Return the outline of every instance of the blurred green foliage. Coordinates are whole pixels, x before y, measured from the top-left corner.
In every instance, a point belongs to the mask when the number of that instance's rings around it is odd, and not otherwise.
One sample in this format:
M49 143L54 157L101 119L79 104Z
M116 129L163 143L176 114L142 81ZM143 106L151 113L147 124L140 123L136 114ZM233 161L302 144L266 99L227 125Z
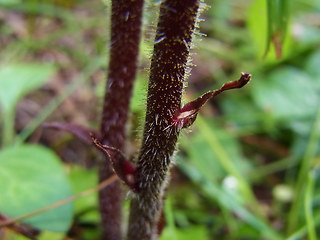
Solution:
M71 195L71 188L67 177L64 173L61 163L55 154L51 151L40 146L25 145L20 147L4 149L0 153L0 189L1 193L0 204L0 211L7 216L17 217L39 209ZM73 205L70 203L50 211L47 211L33 217L28 218L25 222L32 225L41 230L47 230L61 232L65 232L69 229L72 222L73 212Z
M316 0L271 1L267 0L206 1L211 7L203 12L199 31L205 33L206 37L196 35L193 59L194 64L185 93L185 101L194 99L207 90L215 89L227 81L237 79L241 70L252 74L252 82L243 89L225 93L206 105L190 131L186 130L180 138L179 150L176 155L176 167L172 175L173 180L168 189L168 198L165 206L166 226L160 239L193 239L197 240L218 239L291 239L317 239L320 235L320 188L319 184L320 148L320 2ZM46 118L65 111L60 105L68 98L74 99L75 92L86 89L97 98L102 98L104 91L107 47L110 1L40 1L6 0L0 2L0 92L2 129L1 134L3 152L9 151L12 144L24 147L23 143ZM154 15L157 11L157 1L146 1L144 38L141 47L140 69L133 95L128 148L135 155L144 117L149 59L152 50L155 21ZM76 200L72 227L68 233L56 234L47 230L41 234L40 239L61 239L66 234L72 239L97 239L99 235L99 219L96 195ZM41 111L29 121L29 125L15 132L12 119L21 111L17 106L19 100L34 96L33 101L42 103L41 92L45 92L44 84L54 84L49 79L54 73L63 75L63 90L51 97L48 105L41 104ZM97 170L74 164L63 164L67 171L57 170L57 174L65 174L74 194L95 185ZM83 104L78 103L77 111L73 112L87 118L90 125L97 126L100 120L98 115L92 118ZM59 146L70 144L41 138L39 144L45 144L59 152ZM282 51L280 59L274 44L275 34ZM19 158L21 162L34 161L27 156ZM4 239L21 239L12 233ZM7 202L0 194L0 205ZM0 190L8 185L0 182ZM37 149L32 156L38 156ZM9 108L12 115L6 114ZM73 155L79 154L78 148ZM63 160L68 157L61 154Z

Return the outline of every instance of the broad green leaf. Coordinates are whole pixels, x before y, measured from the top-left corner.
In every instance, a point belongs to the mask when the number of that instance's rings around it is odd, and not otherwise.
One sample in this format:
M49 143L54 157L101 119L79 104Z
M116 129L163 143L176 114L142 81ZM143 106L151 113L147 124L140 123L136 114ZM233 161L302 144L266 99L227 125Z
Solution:
M8 6L16 4L20 4L19 3L21 4L21 0L0 0L0 6Z
M253 92L253 95L258 106L273 116L277 119L286 119L290 118L290 120L299 119L303 119L314 115L318 107L320 98L318 93L316 81L308 75L296 68L286 67L274 71L264 79L260 79L255 82L255 88Z
M311 55L311 57L306 60L305 64L305 68L308 73L312 76L316 84L318 89L320 89L320 69L319 65L320 61L320 50L317 51Z
M58 157L51 151L43 147L35 145L23 145L18 147L5 149L0 152L0 212L12 218L34 211L63 199L71 195L71 188L69 182ZM64 232L68 230L71 224L73 215L73 204L69 203L62 206L29 218L23 221L43 230L47 230L60 232Z
M223 115L227 120L229 122L233 125L237 127L237 130L243 130L247 131L248 128L254 128L257 124L258 120L264 117L263 112L256 110L258 109L256 105L254 105L253 101L244 94L241 95L231 94L224 98L219 99L219 103L223 110Z
M28 64L22 63L20 64L4 65L0 67L0 102L3 108L4 114L10 111L14 111L14 109L19 100L25 95L43 85L55 71L54 65L42 64Z
M73 166L70 170L69 176L72 186L73 192L76 194L96 186L98 183L98 176L97 169L87 169L81 168L77 166ZM96 210L96 206L98 206L98 193L95 193L88 196L80 198L75 200L74 204L76 209L74 210L75 214L81 214L81 220L93 222L99 222L99 215ZM96 211L87 211L92 209Z

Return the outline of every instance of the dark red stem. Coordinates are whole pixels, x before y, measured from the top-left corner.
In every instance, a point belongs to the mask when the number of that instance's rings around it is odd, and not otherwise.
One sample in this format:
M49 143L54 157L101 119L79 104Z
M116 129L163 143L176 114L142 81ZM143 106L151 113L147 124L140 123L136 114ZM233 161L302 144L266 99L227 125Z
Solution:
M112 5L111 34L109 71L101 123L101 142L106 145L123 151L125 144L125 132L133 84L136 73L140 39L142 10L143 8L143 0L112 0ZM103 240L117 240L121 239L121 227L122 219L121 217L123 196L119 182L115 182L103 190L99 192L100 209L102 220L102 235ZM114 174L110 163L105 159L99 165L99 174L100 182Z
M162 206L163 191L166 185L172 156L174 152L178 136L179 129L172 125L172 121L175 115L180 109L183 86L191 42L197 16L199 5L199 0L165 0L161 4L153 55L151 63L150 76L148 90L146 119L143 138L136 171L135 176L138 192L132 200L130 214L128 234L128 240L148 240L153 239Z

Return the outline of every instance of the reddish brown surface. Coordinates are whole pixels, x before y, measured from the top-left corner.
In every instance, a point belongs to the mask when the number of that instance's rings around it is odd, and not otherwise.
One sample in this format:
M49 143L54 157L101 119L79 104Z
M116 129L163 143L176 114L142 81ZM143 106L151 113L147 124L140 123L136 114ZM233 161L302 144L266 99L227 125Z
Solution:
M137 61L139 50L140 34L143 0L135 0L131 1L121 0L113 0L112 3L110 56L108 82L107 83L101 125L101 142L106 145L116 148L120 150L124 150L125 142L125 133L133 84L136 75ZM102 220L103 240L116 240L121 239L122 209L122 192L120 182L116 182L99 192L100 209ZM100 182L110 177L114 173L110 162L103 160L99 166L99 174Z
M135 177L138 185L139 194L132 200L129 224L128 240L143 240L152 239L155 232L160 213L159 211L162 207L163 190L168 179L168 172L178 136L179 130L171 124L174 116L181 106L181 98L187 62L199 4L198 0L177 1L173 0L169 0L161 2L159 18L150 72L147 101L146 119L142 144L138 159L138 163Z

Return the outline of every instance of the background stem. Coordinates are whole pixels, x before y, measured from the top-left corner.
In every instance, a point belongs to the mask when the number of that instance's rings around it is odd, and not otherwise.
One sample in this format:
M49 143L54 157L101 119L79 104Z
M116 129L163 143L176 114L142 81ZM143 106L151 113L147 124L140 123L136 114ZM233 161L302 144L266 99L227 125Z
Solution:
M133 84L136 73L140 39L141 25L141 20L143 5L143 0L133 0L129 1L123 0L112 0L111 34L109 71L101 123L101 127L102 143L124 151L125 141L125 131L129 108L129 104L131 96ZM102 220L102 236L104 240L114 240L121 239L121 230L122 194L121 187L119 182L115 182L108 187L99 192L100 209ZM113 175L113 171L110 163L105 159L99 165L99 178L101 182Z

